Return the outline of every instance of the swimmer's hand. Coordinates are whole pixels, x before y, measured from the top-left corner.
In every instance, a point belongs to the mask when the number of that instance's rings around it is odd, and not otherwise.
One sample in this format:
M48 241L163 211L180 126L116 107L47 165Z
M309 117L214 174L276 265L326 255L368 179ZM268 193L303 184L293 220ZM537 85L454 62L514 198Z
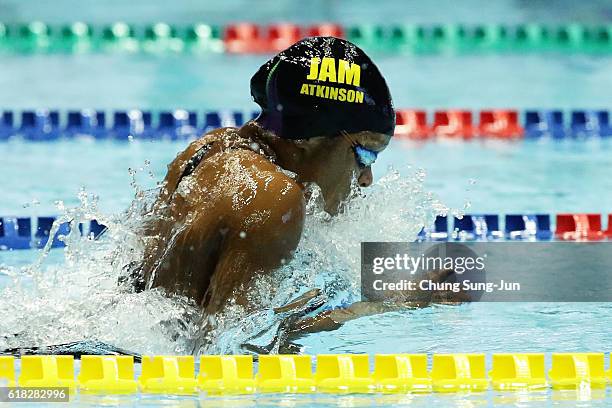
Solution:
M312 289L292 300L288 303L279 307L273 308L274 313L278 314L290 312L298 312L307 313L323 305L326 301L326 297L322 293L320 289Z
M471 300L469 294L463 291L456 292L448 291L418 291L401 292L399 297L392 297L384 301L364 301L356 302L346 307L325 311L313 317L307 317L291 323L290 332L288 340L294 340L306 334L319 332L336 330L344 323L361 317L409 309L423 308L433 304L457 304ZM428 272L420 281L427 280L437 283L444 282L456 272L446 269Z
M241 348L245 351L260 354L272 354L270 353L292 354L300 352L300 346L292 343L288 339L292 326L306 315L316 310L325 304L327 299L320 289L312 289L289 301L289 303L279 307L273 308L273 311L280 320L278 320L270 326L257 333L248 339L245 343L241 344ZM262 346L253 344L253 341L261 337L274 328L278 324L276 332L272 340L268 345Z
M346 307L327 310L314 316L305 316L325 303L326 299L319 289L313 289L292 300L287 304L274 309L275 314L280 315L286 314L278 328L273 340L268 346L258 347L251 344L242 344L246 350L261 353L293 353L300 352L300 346L293 342L306 334L336 330L346 322L362 317L402 310L423 308L433 304L457 304L471 300L467 292L439 291L431 291L419 290L396 293L387 300L383 301L362 301L353 303ZM430 271L418 281L426 280L436 283L444 282L455 273L452 269Z

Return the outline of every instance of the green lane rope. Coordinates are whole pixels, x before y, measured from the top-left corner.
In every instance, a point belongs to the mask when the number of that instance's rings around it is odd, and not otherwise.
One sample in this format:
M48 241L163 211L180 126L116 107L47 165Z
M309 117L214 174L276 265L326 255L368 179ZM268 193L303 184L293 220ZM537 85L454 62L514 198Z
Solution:
M554 25L528 23L518 25L482 24L472 25L454 24L420 25L413 24L385 25L366 24L344 27L345 37L368 51L401 54L470 53L486 52L501 53L549 52L612 54L612 24L588 25L573 23ZM90 25L82 22L60 25L49 25L42 22L32 22L20 24L0 24L0 53L137 51L152 52L166 51L177 52L208 51L224 52L223 27L201 23L186 25L159 23L143 25L133 25L119 22L100 26ZM259 39L246 38L238 41L266 41L266 27L261 27Z

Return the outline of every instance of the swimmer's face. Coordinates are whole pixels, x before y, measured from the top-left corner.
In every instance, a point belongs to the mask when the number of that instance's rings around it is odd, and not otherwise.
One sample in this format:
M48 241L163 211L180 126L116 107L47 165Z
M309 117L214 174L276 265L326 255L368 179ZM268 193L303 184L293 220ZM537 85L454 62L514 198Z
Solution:
M382 152L390 142L390 136L373 132L360 132L350 134L346 137L340 136L329 138L316 138L310 139L316 146L311 152L310 162L312 171L311 180L317 183L321 189L325 203L325 210L332 215L338 214L342 204L346 201L351 191L351 183L354 176L361 187L369 187L373 180L371 165L365 165L359 160L359 156L354 151L358 147L378 153Z

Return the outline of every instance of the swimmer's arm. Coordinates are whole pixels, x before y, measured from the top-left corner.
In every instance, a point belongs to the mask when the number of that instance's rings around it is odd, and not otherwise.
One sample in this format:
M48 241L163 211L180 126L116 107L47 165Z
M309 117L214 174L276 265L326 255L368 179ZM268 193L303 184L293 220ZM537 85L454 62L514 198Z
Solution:
M306 334L315 333L325 331L332 331L337 329L345 323L358 318L368 316L409 308L408 304L401 306L397 304L392 304L380 302L356 302L346 307L325 311L313 317L308 317L295 322L290 329L292 333L291 338L292 340ZM412 307L420 307L416 303Z
M336 330L345 323L358 318L396 311L411 309L423 308L433 304L457 304L471 300L465 292L439 291L424 297L422 292L410 293L403 301L361 301L355 302L346 307L325 311L313 317L309 317L299 320L292 324L290 331L292 340L300 337L306 334L319 332ZM455 272L451 270L432 271L426 279L435 282L442 282Z
M224 244L212 278L204 300L206 313L213 314L223 307L228 299L235 299L236 303L248 308L253 306L257 299L251 302L248 286L259 275L265 275L275 270L291 259L300 239L304 223L305 205L303 193L300 187L282 173L274 174L265 191L260 191L252 204L254 208L268 212L269 216L263 222L244 225L249 216L242 213L237 213Z

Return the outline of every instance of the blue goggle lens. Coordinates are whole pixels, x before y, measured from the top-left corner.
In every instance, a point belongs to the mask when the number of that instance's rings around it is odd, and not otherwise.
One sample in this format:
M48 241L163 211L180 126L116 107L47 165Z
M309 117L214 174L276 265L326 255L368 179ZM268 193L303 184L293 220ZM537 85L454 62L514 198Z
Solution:
M366 167L370 166L374 163L377 158L378 152L373 151L358 145L354 147L355 154L358 162L361 167Z

